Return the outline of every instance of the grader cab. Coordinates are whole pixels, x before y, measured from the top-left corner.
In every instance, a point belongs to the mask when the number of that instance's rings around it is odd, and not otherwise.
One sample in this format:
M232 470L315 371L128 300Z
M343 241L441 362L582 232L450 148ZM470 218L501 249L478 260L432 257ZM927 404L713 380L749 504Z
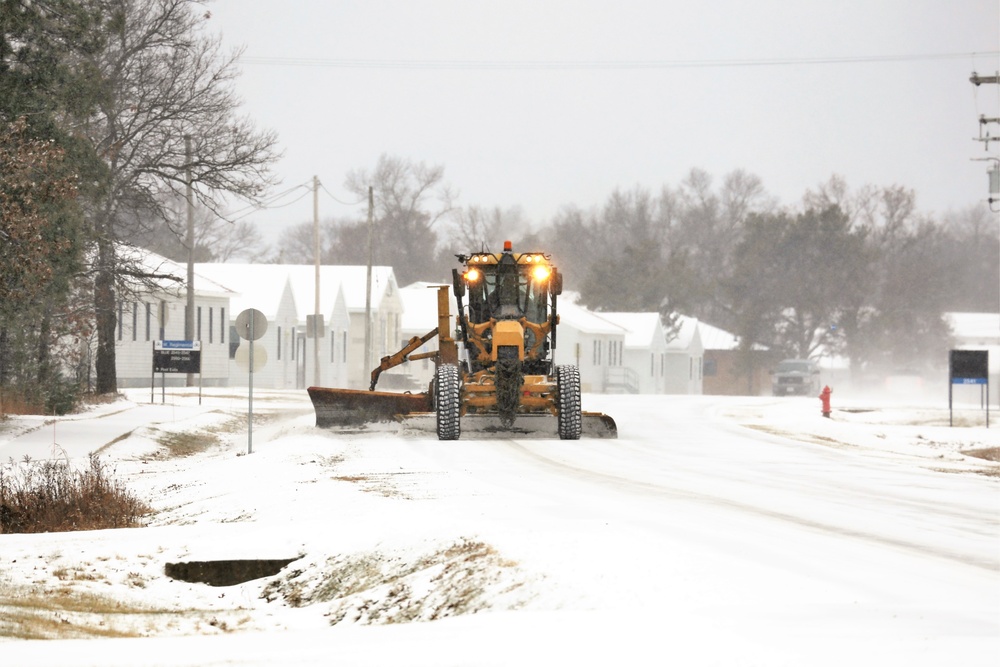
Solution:
M544 253L515 253L507 240L502 253L482 252L457 256L464 268L453 270L453 293L459 306L453 338L447 285L438 288L438 327L422 337L414 337L396 354L383 358L380 365L372 371L370 391L309 387L319 427L347 426L389 420L426 424L431 413L437 435L440 440L456 440L465 432L533 433L554 431L562 439L618 436L614 420L605 414L582 412L580 376L577 366L553 364L559 320L557 302L562 290L562 276ZM435 359L436 371L427 394L405 394L374 392L380 373L404 362L429 357ZM413 354L416 349L437 335L440 349L433 353Z

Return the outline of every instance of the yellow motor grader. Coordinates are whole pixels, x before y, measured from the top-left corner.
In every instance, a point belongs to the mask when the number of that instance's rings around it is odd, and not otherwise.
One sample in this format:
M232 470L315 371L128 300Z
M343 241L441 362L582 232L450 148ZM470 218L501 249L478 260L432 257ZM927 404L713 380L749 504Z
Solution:
M314 387L308 389L315 409L317 427L356 426L379 421L401 421L416 428L433 423L439 440L456 440L465 432L537 433L553 432L563 439L577 439L583 436L617 438L616 424L609 415L581 411L580 371L574 365L553 365L558 319L557 300L562 290L562 277L548 255L539 252L515 253L507 240L502 253L481 252L458 256L464 270L453 269L453 290L459 308L453 335L447 285L438 288L438 327L423 336L411 338L396 354L382 358L380 365L371 372L370 391ZM380 373L408 361L433 357L437 369L427 393L375 392ZM436 335L440 348L434 352L413 354Z

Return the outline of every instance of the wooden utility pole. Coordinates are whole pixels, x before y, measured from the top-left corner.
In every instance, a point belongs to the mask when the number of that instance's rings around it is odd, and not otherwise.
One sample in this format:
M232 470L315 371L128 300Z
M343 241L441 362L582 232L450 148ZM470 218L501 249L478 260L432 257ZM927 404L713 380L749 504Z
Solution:
M186 165L186 205L187 209L186 242L188 252L187 263L186 299L184 335L186 340L194 340L195 295L194 286L194 248L195 244L194 227L194 215L192 169L192 135L184 134ZM190 387L195 386L194 374L188 373L186 377L186 386Z
M990 142L1000 140L1000 138L991 136L987 127L988 123L1000 123L1000 118L988 118L984 115L980 115L980 136L973 139L984 143L984 147L988 151ZM1000 84L1000 72L994 75L988 76L980 76L974 71L970 77L970 82L977 86L984 84ZM984 137L984 129L986 130Z
M373 253L374 234L373 233L373 188L369 185L368 194L368 251L366 293L365 322L365 362L364 373L366 373L373 367L372 354L371 309L372 275Z
M1000 201L1000 196L994 197L1000 194L1000 159L993 157L983 159L994 161L994 167L989 173L989 193L988 204L991 212L998 212L993 207L994 203ZM984 143L984 147L988 152L990 140L997 142L998 138L990 136L987 124L992 123L1000 123L1000 118L988 118L981 114L980 119L980 136L974 139ZM981 76L973 72L969 81L976 86L986 83L1000 85L1000 71L991 76ZM986 129L984 137L984 127Z
M313 330L314 344L314 386L320 386L320 356L319 352L321 331L321 323L320 276L320 262L321 258L319 224L318 199L319 180L317 176L313 176L313 203L314 225L313 234L315 266L315 301Z

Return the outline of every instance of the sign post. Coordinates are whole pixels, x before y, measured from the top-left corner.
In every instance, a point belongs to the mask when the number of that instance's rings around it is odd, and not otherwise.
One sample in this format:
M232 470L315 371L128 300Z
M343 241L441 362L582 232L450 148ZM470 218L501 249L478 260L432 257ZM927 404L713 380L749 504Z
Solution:
M258 310L250 308L241 312L236 318L235 327L238 334L241 338L249 341L249 352L245 360L240 353L241 346L237 351L237 362L242 368L245 361L248 372L248 437L247 454L252 454L253 378L254 371L263 367L267 359L265 348L254 349L254 341L260 339L267 331L267 318Z
M957 384L962 385L980 385L981 403L983 398L983 388L985 388L986 426L989 427L988 351L984 350L951 350L949 354L949 425L953 427L953 386Z
M181 373L186 374L197 373L199 377L199 406L202 401L201 344L201 340L156 340L153 346L153 374L151 382L151 404L153 400L153 389L155 385L155 373L161 373L161 399L165 404L165 373Z

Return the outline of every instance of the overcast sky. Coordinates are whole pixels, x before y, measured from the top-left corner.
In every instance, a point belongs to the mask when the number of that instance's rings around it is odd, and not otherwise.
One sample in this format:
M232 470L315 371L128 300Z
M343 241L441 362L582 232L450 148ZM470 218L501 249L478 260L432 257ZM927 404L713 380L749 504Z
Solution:
M445 167L445 179L460 192L460 205L521 206L534 225L546 223L564 205L599 206L615 188L676 186L694 166L710 173L718 180L736 168L755 173L782 204L795 204L807 190L839 173L853 186L898 184L916 190L918 209L930 213L965 207L987 198L987 163L970 159L1000 155L1000 143L977 143L980 115L1000 117L1000 85L972 86L970 73L992 74L1000 70L1000 4L995 0L715 0L709 3L656 0L492 0L348 0L216 0L208 26L231 46L246 46L238 88L249 116L278 133L284 156L276 170L283 182L276 193L318 177L333 196L351 201L342 184L349 169L372 168L382 153ZM280 226L312 220L312 197L246 219L258 222L269 240ZM320 218L364 210L339 204L323 192ZM1000 123L989 128L1000 137Z

